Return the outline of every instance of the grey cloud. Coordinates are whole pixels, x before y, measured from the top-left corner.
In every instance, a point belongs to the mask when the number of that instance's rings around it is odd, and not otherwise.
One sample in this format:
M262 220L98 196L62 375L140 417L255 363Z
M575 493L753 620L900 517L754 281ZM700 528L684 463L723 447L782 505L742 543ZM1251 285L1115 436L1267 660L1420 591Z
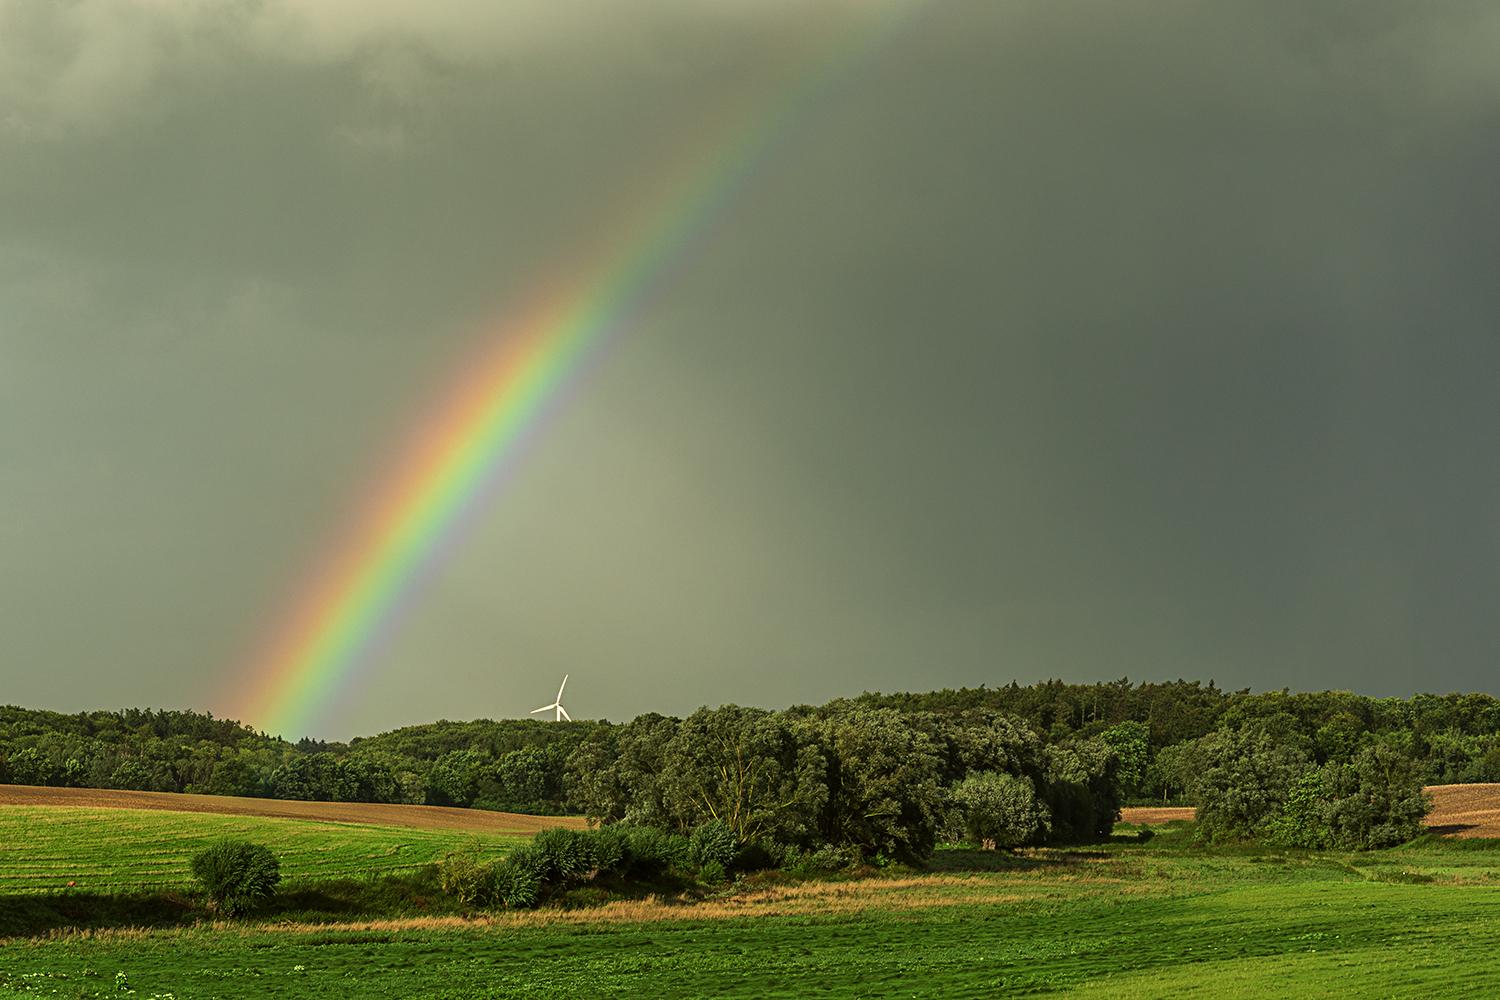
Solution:
M350 697L320 723L335 736L431 717L523 712L555 672L572 671L579 713L618 716L724 700L777 705L855 691L1062 677L1211 676L1233 686L1347 686L1375 693L1484 686L1500 642L1484 600L1496 587L1495 342L1499 69L1484 56L1500 25L1489 4L1152 4L984 3L929 3L873 59L806 107L738 196L562 401L489 509L432 578ZM790 56L813 27L862 19L862 4L48 5L0 4L0 460L11 484L0 496L6 677L11 701L220 705L245 649L489 318L578 243L741 92Z

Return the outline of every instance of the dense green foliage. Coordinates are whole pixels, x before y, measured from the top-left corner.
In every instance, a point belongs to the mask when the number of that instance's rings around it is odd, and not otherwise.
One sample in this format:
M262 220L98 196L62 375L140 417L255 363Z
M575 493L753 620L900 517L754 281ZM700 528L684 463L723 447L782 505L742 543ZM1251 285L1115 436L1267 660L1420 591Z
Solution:
M1307 770L1293 783L1278 810L1266 820L1265 831L1272 841L1289 846L1312 848L1336 847L1351 850L1366 850L1394 846L1416 837L1422 830L1422 821L1430 806L1414 762L1400 752L1381 744L1363 748L1352 761L1331 763Z
M1266 731L1241 729L1216 732L1203 739L1198 746L1199 773L1193 786L1198 802L1198 822L1203 835L1210 840L1244 839L1261 835L1286 802L1294 784L1309 767L1309 758L1298 747L1282 742Z
M689 859L700 868L711 864L716 865L719 872L727 872L739 855L739 840L732 829L719 820L710 820L699 825L692 833L689 839Z
M1330 842L1336 847L1361 850L1389 847L1411 840L1422 831L1422 820L1430 808L1417 768L1409 758L1387 747L1376 745L1363 749L1351 763L1326 765L1328 794L1326 813Z
M1393 846L1417 836L1430 805L1423 791L1421 769L1409 755L1389 743L1373 743L1359 747L1350 758L1316 764L1297 733L1276 716L1248 721L1242 728L1220 730L1188 745L1186 759L1195 762L1196 772L1187 785L1197 798L1200 835L1211 841L1263 838L1288 846L1361 850Z
M505 927L313 928L249 927L231 934L195 928L116 936L64 936L10 942L0 950L0 993L81 998L115 995L118 971L139 996L244 998L273 996L442 998L597 996L902 996L989 997L1052 994L1086 997L1145 998L1204 992L1231 998L1322 996L1364 998L1494 995L1500 986L1500 895L1494 890L1500 850L1495 842L1429 842L1372 854L1319 856L1195 850L1188 838L1168 833L1143 846L1116 842L1081 857L1049 851L1027 861L971 852L938 852L936 885L882 888L880 883L844 883L831 903L709 920L690 907L649 919L578 922L578 913ZM976 859L998 862L987 870L967 866Z
M517 847L504 857L487 856L478 845L471 844L444 857L438 866L441 889L465 908L491 907L528 908L537 905L549 876L557 871L556 859L546 850L531 844ZM554 884L560 885L562 881L554 879Z
M740 843L726 825L716 820L699 827L689 838L649 828L617 824L583 830L552 828L537 834L530 843L516 848L503 857L488 856L475 844L451 852L437 865L442 890L464 907L525 909L562 896L569 890L602 880L631 891L667 883L680 887L697 881L719 883L736 867L743 869Z
M271 899L281 879L280 864L268 847L251 842L226 838L213 844L194 855L191 864L192 872L216 910L227 916L239 916L251 911Z
M1052 841L1079 841L1106 835L1118 803L1152 801L1206 804L1205 836L1290 835L1282 814L1294 786L1311 769L1330 781L1374 746L1396 753L1423 784L1500 780L1500 701L1482 693L1379 700L1343 692L1230 692L1197 682L1139 683L1120 681L1096 684L1044 683L905 694L873 694L781 711L724 706L679 719L650 713L623 725L515 720L431 723L340 744L304 740L295 744L195 712L133 711L66 714L0 708L0 781L339 801L410 802L555 814L579 812L610 822L626 820L686 835L708 819L725 823L741 845L761 843L815 850L821 845L852 845L868 858L918 858L930 851L953 808L952 791L972 772L989 771L1027 778L1048 811ZM1235 764L1231 749L1264 745L1251 764ZM1317 826L1337 821L1319 806ZM1340 797L1326 790L1315 793L1320 802Z
M1049 742L1060 742L1070 737L1100 735L1122 723L1133 722L1147 726L1150 755L1141 798L1174 799L1183 796L1182 773L1169 766L1179 762L1167 754L1166 767L1154 767L1166 750L1224 728L1239 728L1248 720L1277 718L1287 734L1302 742L1316 764L1349 759L1362 746L1381 741L1395 745L1417 762L1427 784L1500 781L1500 699L1483 693L1417 694L1410 698L1374 698L1341 691L1235 693L1195 681L1134 684L1125 679L1095 684L1068 684L1060 681L939 691L920 694L866 694L855 700L860 704L912 712L960 713L982 708L1018 717ZM1123 793L1134 798L1136 791L1127 787Z
M489 903L514 909L529 908L537 905L545 888L549 859L543 854L528 846L517 849L493 867Z
M995 772L976 772L965 778L957 787L954 794L955 803L961 816L961 825L970 842L1004 848L1020 846L1045 835L1050 829L1050 814L1045 805L1037 800L1033 785L1027 777Z
M1144 722L1129 720L1110 727L1099 734L1100 740L1113 751L1117 761L1116 772L1119 792L1127 799L1140 797L1146 789L1150 773L1149 767L1151 760L1150 729Z
M568 811L562 781L567 756L599 723L545 723L534 720L442 722L406 728L346 745L304 740L296 745L205 714L169 711L88 712L71 715L9 707L0 708L0 783L218 794L321 801L406 803L467 806L555 815Z
M1057 822L1034 833L1060 840L1087 840L1107 835L1118 811L1114 752L1100 740L1075 738L1050 748L1020 720L985 711L943 714L868 707L839 700L821 708L775 712L731 706L701 710L685 721L649 714L622 726L599 730L569 759L569 787L575 807L603 823L627 822L685 835L712 828L731 841L717 859L728 873L740 851L757 844L769 855L847 847L868 861L917 861L931 854L954 803L954 789L971 773L1013 774L1041 793Z

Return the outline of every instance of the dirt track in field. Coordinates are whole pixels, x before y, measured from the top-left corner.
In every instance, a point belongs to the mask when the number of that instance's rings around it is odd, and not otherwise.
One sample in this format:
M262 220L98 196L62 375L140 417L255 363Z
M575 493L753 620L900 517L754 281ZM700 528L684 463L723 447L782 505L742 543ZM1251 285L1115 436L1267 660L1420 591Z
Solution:
M1433 799L1433 808L1424 822L1431 832L1454 837L1500 837L1500 783L1443 785L1426 786ZM1161 824L1174 820L1192 820L1196 811L1191 807L1127 807L1122 810L1122 822L1134 824Z
M143 809L284 818L498 834L529 835L547 827L562 826L580 828L586 825L582 817L543 817L483 810L415 805L315 802L189 794L9 785L0 785L0 805Z

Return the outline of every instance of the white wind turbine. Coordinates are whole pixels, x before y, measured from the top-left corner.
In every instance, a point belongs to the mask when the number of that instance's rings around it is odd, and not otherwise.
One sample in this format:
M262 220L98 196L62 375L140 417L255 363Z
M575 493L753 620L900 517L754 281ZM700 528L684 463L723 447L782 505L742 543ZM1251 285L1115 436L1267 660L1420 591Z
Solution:
M572 722L571 718L561 704L562 695L569 676L565 674L556 699L554 703L534 709L529 714L535 714L555 709L556 713L554 721L561 721L565 719Z

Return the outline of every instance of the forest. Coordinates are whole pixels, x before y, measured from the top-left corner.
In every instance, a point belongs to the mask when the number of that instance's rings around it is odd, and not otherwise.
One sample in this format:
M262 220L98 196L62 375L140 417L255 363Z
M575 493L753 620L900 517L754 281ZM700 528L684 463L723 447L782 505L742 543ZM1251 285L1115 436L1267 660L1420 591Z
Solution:
M517 720L439 721L339 743L303 740L295 744L204 713L133 709L69 714L0 707L0 782L315 800L418 803L549 814L580 814L686 831L708 818L724 821L743 841L770 834L777 841L854 843L872 851L919 854L940 836L962 796L1007 794L964 782L979 775L1008 775L1022 782L1038 806L1029 839L1078 840L1107 828L1119 804L1202 804L1214 796L1214 779L1247 758L1270 773L1271 796L1281 805L1316 772L1325 785L1384 754L1425 784L1500 781L1500 700L1485 694L1416 695L1410 698L1373 698L1347 692L1224 691L1211 682L1136 683L1125 680L1096 684L1039 683L858 697L776 711L729 706L700 710L684 719L648 714L626 723ZM903 818L889 830L831 830L854 813L833 807L842 800Z

